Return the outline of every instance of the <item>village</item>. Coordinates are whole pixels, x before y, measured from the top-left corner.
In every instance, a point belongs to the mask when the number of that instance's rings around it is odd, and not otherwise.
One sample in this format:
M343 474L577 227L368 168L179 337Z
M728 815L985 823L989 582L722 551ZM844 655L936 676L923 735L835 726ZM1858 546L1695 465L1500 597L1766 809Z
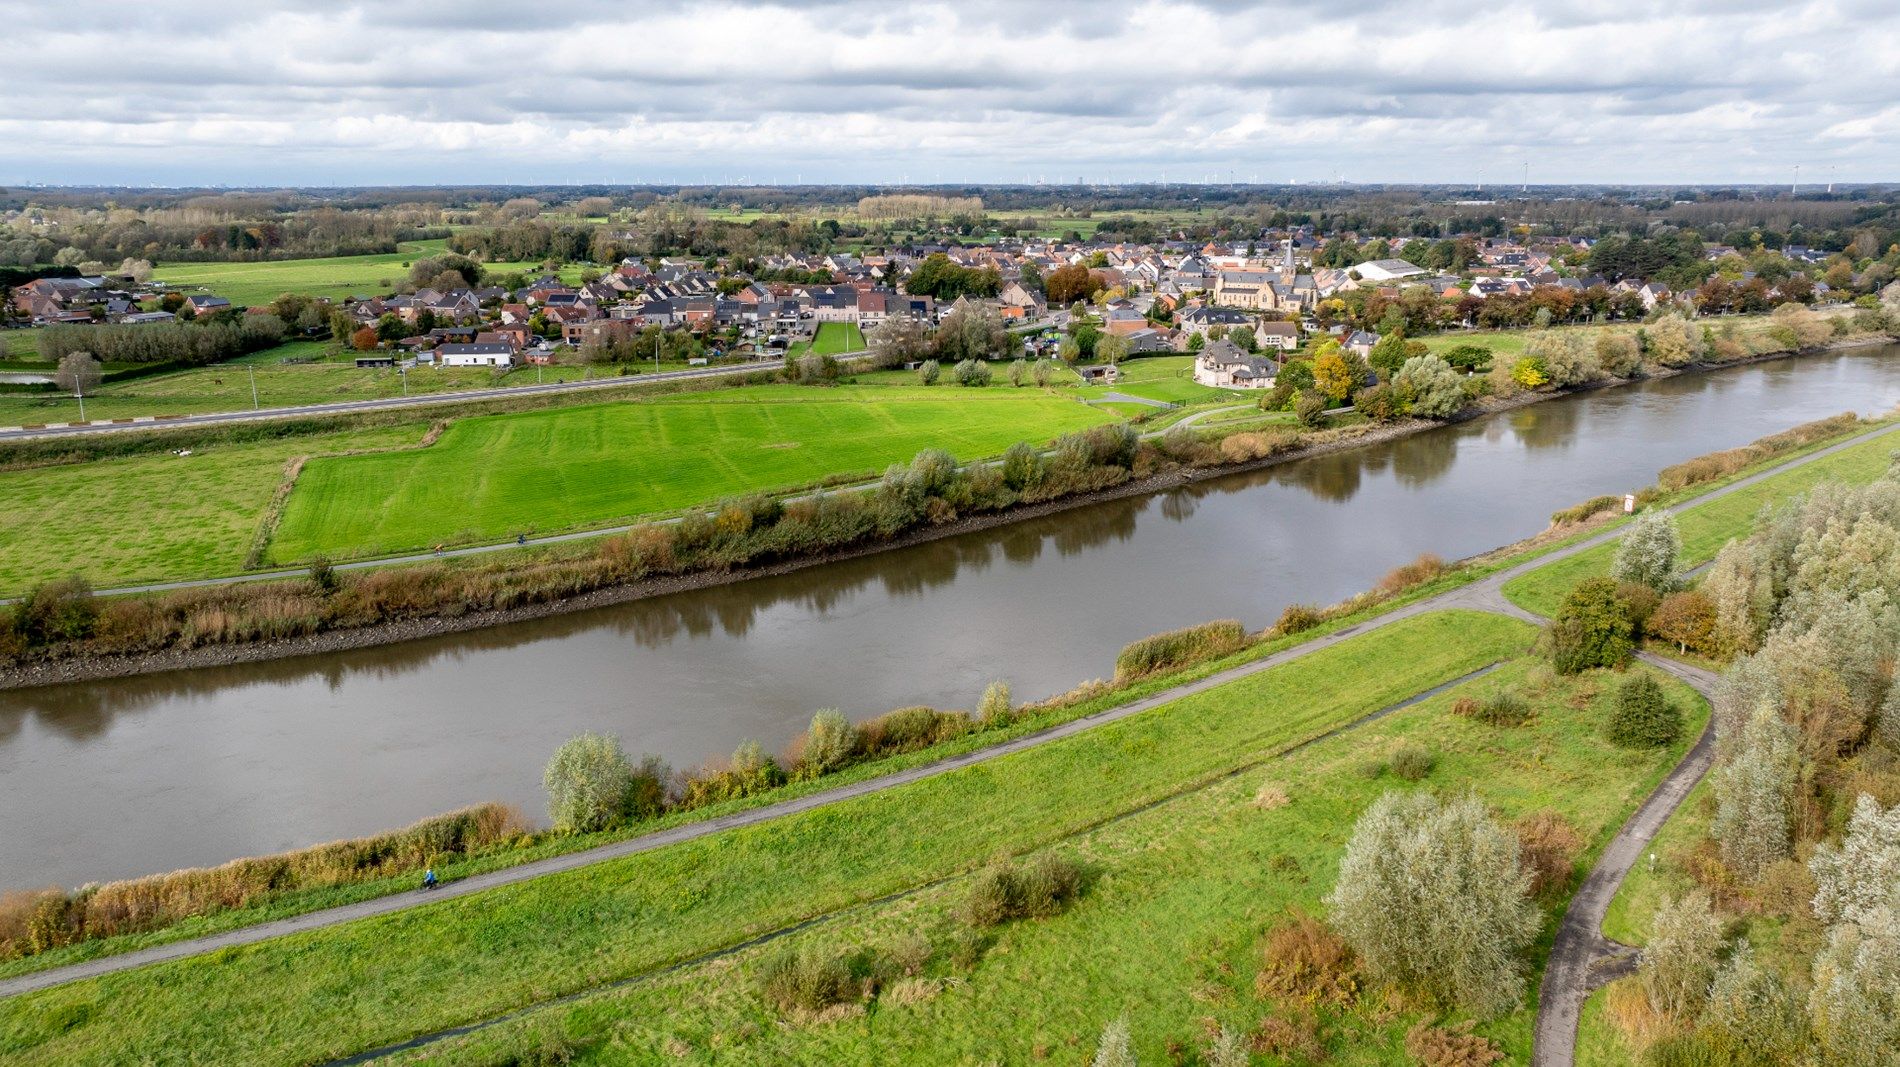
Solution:
M607 266L554 269L503 286L471 258L445 253L433 278L392 291L296 303L304 337L328 335L363 368L481 367L500 372L524 366L651 360L692 364L778 360L811 349L816 330L829 322L851 327L860 340L891 321L933 327L958 306L979 305L999 318L1014 340L991 358L1046 357L1093 365L1083 376L1112 384L1119 359L1155 353L1194 353L1193 378L1202 385L1236 389L1271 389L1283 360L1322 338L1364 358L1387 332L1425 333L1639 319L1673 308L1702 315L1761 311L1783 302L1826 302L1831 288L1818 274L1824 255L1797 245L1770 252L1775 269L1757 272L1763 254L1712 243L1703 248L1705 282L1684 291L1629 271L1605 272L1593 263L1594 238L1494 238L1471 235L1400 243L1350 232L1322 234L1309 226L1261 232L1251 240L1124 242L1003 238L981 244L921 243L853 254L632 258ZM38 278L12 290L8 308L17 325L142 324L283 312L280 304L240 307L218 293L153 281L148 263L125 274Z

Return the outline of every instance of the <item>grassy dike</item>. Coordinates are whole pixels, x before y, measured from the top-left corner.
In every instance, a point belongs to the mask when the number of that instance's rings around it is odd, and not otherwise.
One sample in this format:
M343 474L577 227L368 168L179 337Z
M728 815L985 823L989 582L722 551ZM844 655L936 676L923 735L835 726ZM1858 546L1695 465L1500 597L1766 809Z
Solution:
M20 1062L76 1062L157 1057L187 1061L302 1061L342 1055L663 967L811 918L967 871L997 850L1024 852L1090 828L1103 820L1179 793L1523 649L1533 630L1503 617L1447 611L1410 619L1274 669L1036 749L849 802L429 907L55 988L0 1002L0 1056Z
M1762 508L1778 503L1827 481L1858 486L1870 482L1888 468L1900 443L1894 436L1882 436L1786 472L1735 493L1685 509L1677 516L1685 567L1709 562L1730 539L1748 534ZM1589 577L1607 575L1616 550L1614 542L1580 553L1507 582L1502 590L1514 604L1545 616L1553 615L1566 593L1579 581ZM1770 468L1829 445L1826 440L1766 463ZM1695 488L1702 493L1734 479Z
M797 781L765 793L689 811L674 812L656 820L584 836L542 835L508 847L438 858L437 868L451 880L571 853L691 823L701 822L914 768L1107 711L1360 624L1408 604L1443 594L1604 532L1605 525L1592 525L1506 548L1466 562L1427 581L1390 596L1362 596L1328 611L1318 626L1292 634L1271 633L1220 659L1094 691L1030 710L1007 726L988 728L914 752L877 758L819 778ZM208 912L158 929L81 942L23 958L0 961L0 978L213 934L411 890L411 877L402 876L331 886L289 889L240 907ZM1660 497L1658 503L1672 503L1716 490L1733 481L1799 458L1788 454L1717 480ZM1774 476L1766 485L1799 474L1799 469ZM1804 452L1827 447L1839 438L1816 442ZM1620 516L1606 526L1611 530L1624 521Z
M1589 844L1575 869L1586 870L1596 852L1673 763L1707 716L1707 707L1682 684L1664 679L1672 698L1689 710L1685 741L1670 749L1632 755L1599 736L1615 677L1558 678L1528 657L1409 708L1051 846L1090 869L1095 880L1081 901L1054 919L1006 925L974 966L957 966L941 949L924 970L937 994L921 1004L880 997L864 1015L820 1025L785 1024L756 992L759 964L786 946L764 946L552 1008L400 1057L396 1062L493 1063L553 1054L599 1063L689 1062L871 1064L893 1062L1075 1062L1087 1055L1102 1024L1127 1013L1142 1062L1171 1062L1169 1048L1200 1046L1208 1018L1247 1033L1267 1015L1299 1019L1299 1008L1262 1001L1253 992L1261 935L1294 909L1320 915L1353 821L1388 788L1426 788L1446 795L1474 789L1504 817L1549 809L1565 816ZM794 934L787 943L826 954L891 944L918 934L947 945L959 927L953 909L965 885L955 882ZM1421 1012L1372 997L1349 1010L1320 1009L1312 1025L1327 1063L1406 1063L1401 1036ZM1538 714L1523 728L1494 728L1451 713L1455 699L1505 689L1525 695ZM1528 996L1521 1010L1478 1027L1517 1063L1528 1059L1534 1006ZM1405 743L1430 748L1438 762L1417 787L1368 770ZM1543 899L1547 935L1535 950L1540 961L1569 894L1567 887ZM1287 800L1281 807L1256 803L1262 790L1278 790Z

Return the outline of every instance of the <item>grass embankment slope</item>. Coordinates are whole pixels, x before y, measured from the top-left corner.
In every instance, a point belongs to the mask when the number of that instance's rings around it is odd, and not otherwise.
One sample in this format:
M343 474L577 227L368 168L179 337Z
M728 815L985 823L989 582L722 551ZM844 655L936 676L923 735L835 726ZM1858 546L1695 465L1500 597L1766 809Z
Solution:
M1527 682L1530 666L1520 663L1470 685L1527 687L1540 713L1528 728L1497 730L1448 715L1449 693L1276 762L1286 749L1524 648L1532 630L1509 619L1461 612L1424 615L1150 712L1014 756L843 804L442 905L49 990L0 1004L0 1052L26 1063L162 1055L180 1059L315 1059L348 1053L636 975L863 901L925 886L897 901L849 911L798 936L835 949L855 948L916 931L942 941L962 879L931 887L1001 849L1019 853L1051 845L1080 855L1096 875L1088 895L1062 918L1007 927L965 979L927 1007L878 1007L869 1018L813 1029L779 1027L753 992L758 953L687 970L562 1010L562 1026L614 1038L605 1060L651 1060L669 1038L725 1062L863 1062L1007 1055L1089 1041L1107 1019L1132 1011L1143 1057L1193 1035L1206 1014L1249 1028L1264 1011L1250 996L1256 937L1292 903L1311 907L1330 887L1333 867L1358 812L1396 779L1364 773L1405 739L1426 743L1440 760L1426 787L1478 790L1507 815L1553 806L1599 845L1676 757L1674 752L1629 759L1597 738L1606 687L1601 680ZM1330 1019L1324 1032L1342 1062L1385 1062L1407 1020ZM1529 1048L1529 1009L1485 1027L1519 1057ZM1279 784L1292 803L1270 812L1248 804L1263 781ZM476 1041L514 1041L506 1030Z
M1518 660L1496 673L1338 737L1064 842L1056 849L1081 861L1097 878L1083 900L1058 918L1002 928L980 963L964 972L940 958L930 966L933 977L960 979L923 1006L877 1002L869 1016L818 1026L784 1025L757 994L758 967L779 945L598 996L406 1058L423 1062L487 1062L536 1047L582 1049L588 1062L646 1062L668 1055L727 1063L1019 1062L1084 1059L1102 1025L1121 1014L1130 1017L1141 1062L1170 1062L1169 1045L1200 1046L1208 1017L1246 1033L1266 1015L1289 1016L1286 1006L1262 1002L1253 991L1261 935L1294 908L1320 915L1353 822L1386 789L1475 790L1507 818L1546 808L1562 813L1590 844L1580 870L1680 754L1681 746L1632 758L1599 737L1613 685L1609 678L1556 679L1532 660ZM952 911L965 885L953 884L797 935L793 943L825 954L887 944L920 932L943 944L958 926ZM1352 1011L1320 1010L1317 1029L1327 1063L1406 1064L1401 1037L1419 1012L1366 1005ZM1525 728L1493 728L1450 714L1455 698L1507 688L1526 694L1539 715ZM1438 762L1419 787L1367 770L1407 743L1431 748ZM1528 1059L1534 1009L1527 996L1524 1008L1477 1030L1501 1042L1513 1063ZM1667 683L1696 730L1707 712L1684 686ZM1279 808L1255 804L1262 788L1278 789L1289 801ZM1547 941L1565 902L1552 896L1545 909Z
M1711 560L1730 539L1746 535L1762 508L1806 491L1825 481L1861 486L1873 480L1888 467L1900 439L1887 434L1773 476L1737 492L1683 509L1677 516L1682 543L1681 559L1686 569ZM1553 615L1570 589L1584 578L1607 575L1616 551L1615 541L1556 562L1508 582L1502 592L1519 606L1546 616Z
M1445 612L1408 620L1260 674L1031 751L814 811L430 907L70 985L0 1002L0 1058L42 1062L158 1056L187 1060L313 1060L347 1053L691 958L795 922L970 869L997 850L1030 850L1273 753L1511 654L1528 644L1531 628L1501 617Z

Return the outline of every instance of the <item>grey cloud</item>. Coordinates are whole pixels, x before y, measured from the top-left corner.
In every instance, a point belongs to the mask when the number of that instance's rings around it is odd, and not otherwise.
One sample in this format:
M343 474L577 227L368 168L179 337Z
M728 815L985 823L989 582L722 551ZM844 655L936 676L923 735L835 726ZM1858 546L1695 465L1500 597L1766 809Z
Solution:
M1139 3L1110 8L1038 0L890 5L886 0L694 0L656 7L583 0L536 8L492 0L317 5L275 1L129 7L103 23L43 5L7 5L11 31L0 43L1 181L97 181L138 173L199 182L532 180L569 169L626 180L679 180L681 171L803 170L811 178L885 180L901 169L942 171L960 180L1021 179L1026 171L1209 169L1327 174L1346 167L1381 167L1424 180L1469 178L1477 160L1535 152L1547 178L1690 181L1777 176L1800 160L1859 160L1868 178L1889 177L1899 155L1886 102L1900 98L1900 12L1877 0L1818 0L1793 6L1761 0L1583 0L1563 5L1450 7L1397 0Z

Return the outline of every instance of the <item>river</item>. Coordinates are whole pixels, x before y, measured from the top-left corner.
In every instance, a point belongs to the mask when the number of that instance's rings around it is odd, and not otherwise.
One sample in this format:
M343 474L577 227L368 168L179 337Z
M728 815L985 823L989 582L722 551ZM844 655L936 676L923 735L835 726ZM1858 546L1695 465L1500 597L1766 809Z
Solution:
M1008 679L1020 700L1043 697L1111 673L1114 653L1130 639L1224 616L1264 627L1289 603L1340 601L1424 551L1459 559L1539 532L1552 511L1594 495L1638 489L1666 465L1848 409L1870 414L1900 403L1900 348L1888 347L1765 363L1567 397L1394 441L782 576L474 632L357 651L0 694L0 888L79 883L197 865L387 829L470 802L499 799L541 816L540 767L562 739L591 728L687 767L753 737L776 749L801 730L815 708L836 707L859 719L908 703L970 708L990 679Z

